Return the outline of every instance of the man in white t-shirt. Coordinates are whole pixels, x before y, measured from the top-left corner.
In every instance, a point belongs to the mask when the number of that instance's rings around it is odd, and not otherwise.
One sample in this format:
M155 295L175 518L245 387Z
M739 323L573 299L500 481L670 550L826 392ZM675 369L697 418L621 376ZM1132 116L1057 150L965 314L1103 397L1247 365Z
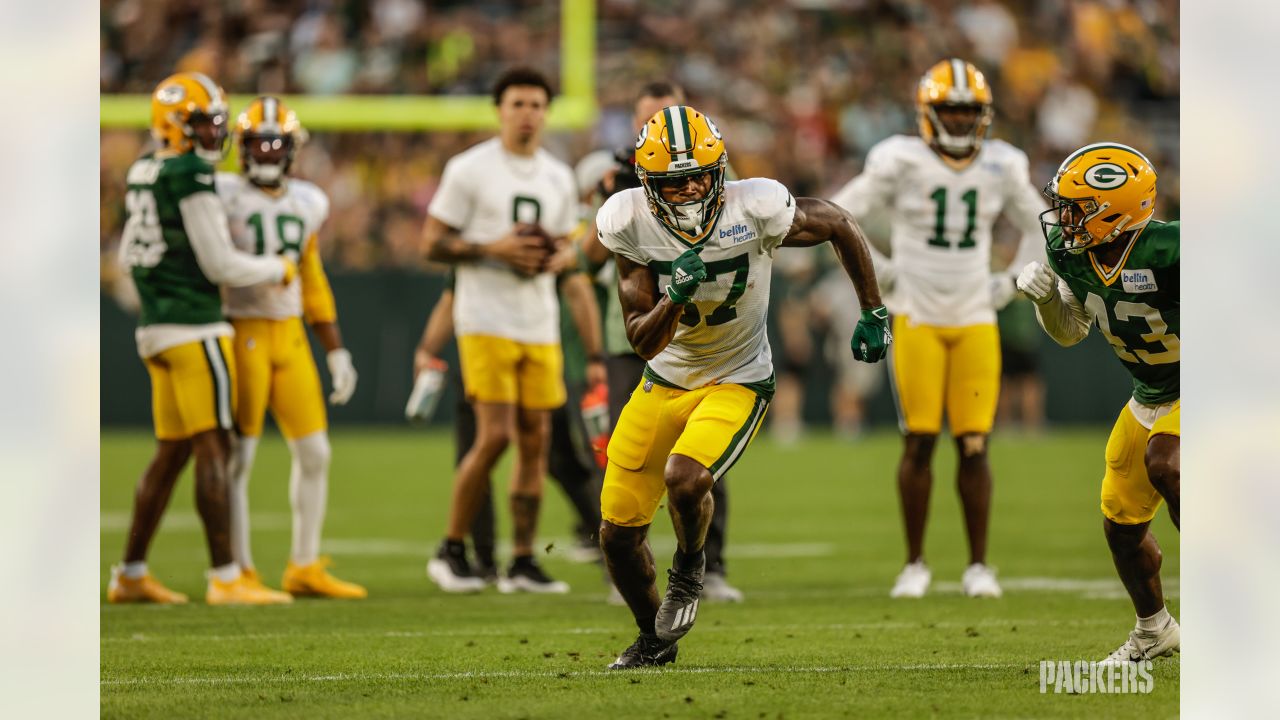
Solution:
M430 204L423 238L430 259L454 265L456 276L454 316L464 388L476 411L476 442L457 467L446 535L437 555L428 564L428 575L446 592L476 592L486 585L467 562L463 540L487 490L490 472L513 439L518 451L510 493L514 532L514 560L499 586L503 591L568 592L567 584L550 579L533 560L533 544L547 464L550 411L565 402L555 277L547 268L552 253L577 223L577 193L572 169L539 147L551 90L548 80L536 70L516 67L501 75L493 91L500 124L499 135L458 154L446 164L439 188Z

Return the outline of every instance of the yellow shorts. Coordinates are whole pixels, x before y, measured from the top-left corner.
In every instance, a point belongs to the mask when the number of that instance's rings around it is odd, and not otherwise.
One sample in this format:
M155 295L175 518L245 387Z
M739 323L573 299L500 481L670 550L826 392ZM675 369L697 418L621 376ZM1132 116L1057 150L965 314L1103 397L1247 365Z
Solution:
M1122 409L1112 431L1106 447L1106 467L1101 490L1101 508L1104 515L1116 523L1129 525L1147 522L1153 519L1163 499L1149 480L1145 464L1146 447L1151 437L1161 434L1180 436L1180 399L1165 411L1146 429L1137 418L1128 404Z
M467 396L473 402L514 404L527 409L556 409L566 402L566 392L563 377L563 354L559 344L528 344L501 337L482 335L461 335L457 338L462 377Z
M747 387L735 384L712 385L689 391L665 387L643 378L624 408L612 433L608 448L608 462L601 494L602 518L619 526L643 526L651 523L665 492L665 465L670 454L680 454L691 458L710 470L714 479L719 480L741 456L761 425L769 402Z
M898 315L893 320L894 341L890 353L892 386L902 429L906 433L937 434L941 431L944 405L951 433L955 436L977 433L988 434L993 424L998 401L1001 365L998 331L994 323L955 327L943 327L915 324L906 316Z
M217 428L229 430L234 427L236 371L233 363L228 361L232 356L230 337L218 337L179 345L165 350L144 360L152 385L153 420L156 438L160 440L181 440Z
M302 321L296 317L282 320L262 319L232 319L235 330L234 351L238 377L237 425L244 436L257 437L262 434L266 409L269 407L283 435L290 440L300 438L327 429L327 419L322 386Z

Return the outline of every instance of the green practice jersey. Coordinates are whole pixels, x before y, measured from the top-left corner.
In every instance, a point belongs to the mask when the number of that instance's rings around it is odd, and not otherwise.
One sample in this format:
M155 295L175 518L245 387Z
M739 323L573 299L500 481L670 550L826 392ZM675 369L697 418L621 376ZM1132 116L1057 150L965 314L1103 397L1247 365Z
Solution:
M1151 221L1139 236L1130 251L1108 280L1104 280L1088 252L1077 255L1050 252L1050 265L1084 307L1133 378L1135 400L1151 406L1179 399L1180 346L1179 223ZM1058 237L1051 237L1050 246L1061 245Z
M214 192L214 168L193 153L164 158L148 154L137 160L128 171L126 200L127 218L122 234L121 261L130 272L138 290L141 302L140 326L162 323L192 325L215 323L223 320L222 304L218 286L209 281L199 267L179 210L179 201L198 192Z

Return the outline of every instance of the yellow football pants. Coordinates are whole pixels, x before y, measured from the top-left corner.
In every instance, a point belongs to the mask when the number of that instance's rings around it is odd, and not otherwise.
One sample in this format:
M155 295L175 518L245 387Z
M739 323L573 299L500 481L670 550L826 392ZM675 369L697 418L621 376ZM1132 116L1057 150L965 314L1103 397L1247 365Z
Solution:
M289 439L296 439L327 429L327 418L322 385L301 318L295 317L281 320L233 318L235 359L239 381L238 387L237 422L242 435L257 437L262 434L266 411L269 407L283 435Z
M686 455L706 467L718 481L741 456L759 428L767 411L768 401L747 387L735 384L712 385L689 391L661 386L643 378L622 411L608 446L608 462L601 494L602 518L618 526L642 526L650 524L666 491L665 468L668 457L673 454Z
M156 439L162 440L181 440L217 428L231 430L234 426L236 374L234 364L228 360L232 355L230 338L218 337L176 346L144 359L151 380L153 421Z
M1163 499L1149 480L1145 463L1146 446L1153 436L1161 434L1180 436L1180 400L1173 402L1171 409L1153 423L1150 429L1143 426L1134 415L1128 404L1122 409L1109 438L1105 451L1106 467L1101 489L1101 508L1104 516L1119 524L1140 524L1153 519Z
M484 335L460 335L457 339L462 377L467 397L474 402L505 403L535 410L550 410L562 406L567 399L563 376L563 356L560 344L528 344L501 337Z
M890 353L893 387L902 429L908 433L937 434L941 431L944 406L951 433L956 436L975 433L988 434L993 424L997 406L1000 380L1000 356L998 332L994 323L957 327L943 327L915 324L907 316L899 315L893 318L894 341Z

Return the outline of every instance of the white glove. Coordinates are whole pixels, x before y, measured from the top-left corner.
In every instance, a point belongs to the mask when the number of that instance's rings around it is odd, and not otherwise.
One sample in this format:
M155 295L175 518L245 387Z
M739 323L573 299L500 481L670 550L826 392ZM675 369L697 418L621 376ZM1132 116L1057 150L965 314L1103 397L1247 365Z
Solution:
M1058 296L1057 277L1052 270L1040 262L1032 261L1023 268L1016 281L1017 289L1026 295L1034 302L1040 305L1044 305Z
M990 285L990 295L993 308L998 311L1004 308L1017 295L1017 288L1011 275L1003 273L992 274Z
M331 404L340 406L346 404L355 391L358 375L352 361L351 353L346 348L339 348L328 352L327 357L327 362L331 378L333 390L329 397Z

